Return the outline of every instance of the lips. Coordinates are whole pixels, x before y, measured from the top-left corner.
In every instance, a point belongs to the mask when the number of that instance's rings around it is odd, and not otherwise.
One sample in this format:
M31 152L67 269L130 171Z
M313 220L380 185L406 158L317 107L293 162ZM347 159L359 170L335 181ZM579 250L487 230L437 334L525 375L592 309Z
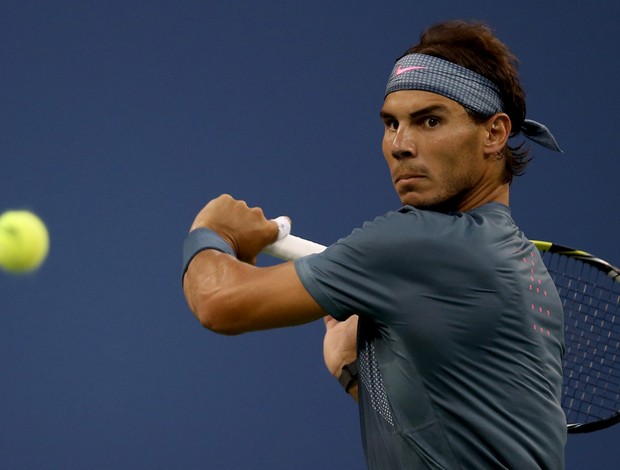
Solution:
M423 172L419 171L408 171L402 172L396 174L394 178L394 184L397 184L401 182L406 184L407 183L412 183L418 181L426 176Z
M402 181L404 182L418 180L424 177L423 175L414 174L412 175L403 175L397 178L396 178L395 182L397 183Z

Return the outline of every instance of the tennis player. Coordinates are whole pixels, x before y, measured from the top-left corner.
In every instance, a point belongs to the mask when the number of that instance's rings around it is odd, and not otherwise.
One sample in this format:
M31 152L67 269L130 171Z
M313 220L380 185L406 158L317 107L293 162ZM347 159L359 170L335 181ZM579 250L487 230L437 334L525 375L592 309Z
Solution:
M328 368L359 401L363 444L369 469L563 469L566 422L561 406L563 315L559 297L535 247L514 223L509 207L509 187L513 177L522 173L529 158L522 142L512 146L507 139L521 135L554 150L560 150L547 128L526 118L525 99L511 51L485 25L458 21L434 25L423 34L420 42L397 60L389 77L380 115L384 125L383 153L403 207L370 221L321 253L272 267L258 268L253 264L258 253L278 236L276 223L265 219L263 212L225 194L210 202L198 213L184 245L184 291L190 308L205 327L225 335L295 325L326 318L325 358Z

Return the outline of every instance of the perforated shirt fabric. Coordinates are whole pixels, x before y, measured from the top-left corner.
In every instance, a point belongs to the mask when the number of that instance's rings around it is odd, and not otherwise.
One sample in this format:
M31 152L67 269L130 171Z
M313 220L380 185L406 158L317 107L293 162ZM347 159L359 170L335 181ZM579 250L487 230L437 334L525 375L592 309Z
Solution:
M509 207L494 202L469 212L444 214L406 206L365 224L321 253L297 260L294 265L304 286L325 311L341 321L356 313L360 317L358 334L359 388L362 441L370 470L409 469L563 469L566 422L561 406L563 335L563 315L561 302L537 250L513 222Z

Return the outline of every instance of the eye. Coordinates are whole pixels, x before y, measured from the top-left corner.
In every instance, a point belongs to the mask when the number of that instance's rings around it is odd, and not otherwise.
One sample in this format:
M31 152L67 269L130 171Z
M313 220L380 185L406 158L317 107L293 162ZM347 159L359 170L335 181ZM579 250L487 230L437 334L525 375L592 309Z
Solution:
M393 119L388 119L384 120L384 122L385 127L389 130L394 131L398 129L398 121L397 121Z
M433 128L439 125L440 122L438 118L434 117L427 117L426 119L425 117L424 123L427 127L432 128Z

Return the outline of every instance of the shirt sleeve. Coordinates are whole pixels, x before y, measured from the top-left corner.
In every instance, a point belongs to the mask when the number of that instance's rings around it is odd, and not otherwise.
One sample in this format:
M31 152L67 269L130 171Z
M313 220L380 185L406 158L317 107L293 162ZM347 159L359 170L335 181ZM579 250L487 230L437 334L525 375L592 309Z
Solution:
M367 270L374 262L370 259L377 249L371 234L374 222L354 231L347 237L340 240L321 253L301 258L295 261L295 268L302 283L308 292L326 312L341 321L356 313L365 310L364 292L371 288L372 281L367 274Z
M396 296L393 291L403 282L402 272L399 267L402 262L402 247L420 245L424 237L414 235L421 232L416 229L416 211L404 208L397 212L392 212L365 224L321 253L295 260L295 268L304 287L323 309L338 320L343 320L354 314L374 316L395 310L388 306ZM409 266L406 278L408 283L416 283L415 268Z
M488 301L488 274L495 269L491 254L496 251L494 241L483 235L483 231L493 234L495 230L480 230L480 226L487 223L476 215L446 214L419 210L406 206L398 211L389 213L365 224L321 253L296 260L295 267L302 284L323 309L338 320L343 320L354 314L370 317L385 324L401 324L403 312L430 312L439 305L449 305L452 310L470 308L478 302Z

